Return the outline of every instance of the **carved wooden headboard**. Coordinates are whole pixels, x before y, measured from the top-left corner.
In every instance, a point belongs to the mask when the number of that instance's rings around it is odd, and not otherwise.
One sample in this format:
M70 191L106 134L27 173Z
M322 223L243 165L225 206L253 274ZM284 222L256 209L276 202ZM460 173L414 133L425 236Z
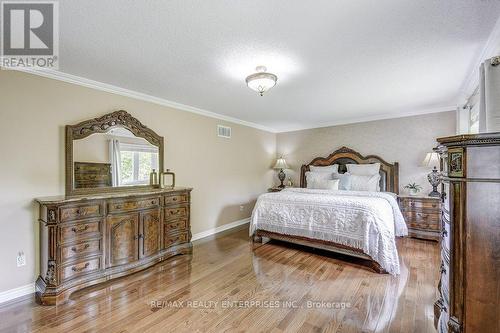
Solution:
M347 147L342 147L325 158L321 157L314 158L309 164L302 165L300 179L300 187L304 188L307 187L305 174L309 169L310 166L326 166L335 164L339 164L339 173L343 173L347 171L346 164L361 164L380 163L380 173L381 177L380 182L380 190L399 194L399 166L397 162L390 164L378 156L372 155L364 156L357 152Z

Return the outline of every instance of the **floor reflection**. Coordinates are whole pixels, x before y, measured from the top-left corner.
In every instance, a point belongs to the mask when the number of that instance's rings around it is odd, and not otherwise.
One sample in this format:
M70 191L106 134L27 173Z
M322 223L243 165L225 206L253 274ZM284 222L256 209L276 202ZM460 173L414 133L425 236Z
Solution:
M400 258L400 275L396 277L386 274L378 274L364 267L359 267L360 260L327 252L275 241L265 244L269 249L253 251L252 264L257 281L266 294L273 294L285 301L296 301L301 308L315 306L314 311L332 319L341 316L349 316L350 312L356 312L355 317L364 317L363 322L352 321L351 329L356 327L360 331L380 332L386 330L398 309L398 305L408 282L409 276L409 271L404 258ZM278 254L284 251L289 251L291 255L283 257ZM359 270L358 274L350 275L352 270ZM303 290L311 290L304 298Z

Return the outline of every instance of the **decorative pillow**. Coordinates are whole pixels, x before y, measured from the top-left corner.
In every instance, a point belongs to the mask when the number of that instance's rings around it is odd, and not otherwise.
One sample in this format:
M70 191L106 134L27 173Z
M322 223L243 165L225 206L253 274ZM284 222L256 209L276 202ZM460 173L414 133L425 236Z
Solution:
M321 179L314 182L313 181L312 189L316 189L333 190L338 190L339 188L339 181L338 179L332 180L334 179Z
M332 164L334 165L326 166L311 166L309 167L311 172L322 172L337 173L339 165L337 164Z
M369 176L351 175L351 190L356 191L370 191L375 192L380 190L379 186L380 176L378 173L377 175Z
M340 180L336 179L332 179L334 180L328 180L324 182L321 184L320 185L323 189L332 190L338 190L339 188L339 184Z
M341 190L347 190L347 191L351 190L351 175L347 172L343 174L335 173L333 173L333 179L338 179L339 181L338 189Z
M309 171L305 173L307 185L307 188L316 189L320 186L322 186L319 184L323 183L328 180L333 180L332 175L331 173L323 172L311 172Z
M347 164L347 170L351 175L368 176L378 175L380 170L380 163L374 163L370 164Z

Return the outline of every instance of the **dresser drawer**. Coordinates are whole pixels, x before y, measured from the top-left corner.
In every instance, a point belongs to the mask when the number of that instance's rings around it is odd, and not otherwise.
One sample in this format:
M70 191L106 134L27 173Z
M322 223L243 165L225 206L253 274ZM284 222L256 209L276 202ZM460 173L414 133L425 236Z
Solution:
M402 208L405 210L411 210L409 211L416 209L420 210L424 209L433 210L439 209L440 205L440 204L439 200L426 199L418 198L403 198L401 202L402 204Z
M72 260L82 257L92 255L97 255L102 254L101 239L96 239L94 240L90 240L76 244L66 245L61 247L61 259L63 263Z
M84 260L68 265L62 267L61 274L61 278L63 281L67 280L83 275L93 272L99 271L101 268L101 257L96 257L90 259Z
M102 209L102 205L99 203L92 203L90 204L81 205L75 206L65 206L60 208L60 221L63 222L87 218L98 217L103 215Z
M165 214L165 219L168 220L176 219L185 218L188 216L188 209L189 209L187 205L183 205L181 206L169 207L165 208L164 212Z
M100 174L107 174L111 172L111 166L110 164L98 163L89 163L75 162L75 173L79 173Z
M440 213L426 213L414 211L408 211L403 213L407 224L412 228L430 229L434 230L441 231L440 218Z
M148 199L140 199L121 201L113 201L108 204L108 212L112 213L113 212L120 212L151 208L158 207L161 199L157 197L153 197Z
M89 220L87 221L82 221L78 223L63 226L60 230L61 240L62 243L73 242L78 242L78 241L94 237L101 237L101 220Z
M172 234L165 232L165 248L178 244L180 244L188 242L189 237L188 236L188 232L186 231L184 232L183 232Z
M172 220L165 224L165 231L168 232L173 232L177 231L186 230L188 226L188 222L187 219L180 219L178 220Z
M187 193L183 193L181 194L169 195L164 197L164 204L167 205L172 205L177 204L184 203L188 202L188 199L189 197Z

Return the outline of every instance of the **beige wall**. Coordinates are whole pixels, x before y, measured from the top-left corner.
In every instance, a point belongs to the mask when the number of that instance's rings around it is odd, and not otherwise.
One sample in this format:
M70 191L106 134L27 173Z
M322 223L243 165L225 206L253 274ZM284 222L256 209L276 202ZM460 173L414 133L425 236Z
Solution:
M276 140L275 134L146 102L19 72L0 70L0 223L0 265L2 272L0 283L0 292L33 283L37 274L36 261L36 246L37 207L32 200L36 197L62 194L64 190L64 126L120 109L126 110L165 138L165 166L175 171L178 185L193 187L192 198L192 232L196 233L251 216L254 201L272 182L273 171L269 169L275 156ZM217 138L216 133L216 124L227 124L233 128L232 139ZM16 268L16 253L22 250L26 253L27 266ZM245 205L244 211L240 211L240 205Z
M359 123L283 133L277 134L277 155L283 154L291 169L287 171L297 185L299 181L301 165L308 163L314 158L320 156L327 156L336 149L346 146L359 152L364 155L373 154L377 155L389 162L400 162L400 188L409 182L416 182L424 187L424 193L428 193L431 188L426 177L430 170L420 166L427 152L431 151L436 145L435 137L455 135L455 111L416 116Z
M97 133L83 139L78 140L74 140L73 145L73 158L74 162L81 162L104 163L110 163L109 144L110 139L107 134Z

